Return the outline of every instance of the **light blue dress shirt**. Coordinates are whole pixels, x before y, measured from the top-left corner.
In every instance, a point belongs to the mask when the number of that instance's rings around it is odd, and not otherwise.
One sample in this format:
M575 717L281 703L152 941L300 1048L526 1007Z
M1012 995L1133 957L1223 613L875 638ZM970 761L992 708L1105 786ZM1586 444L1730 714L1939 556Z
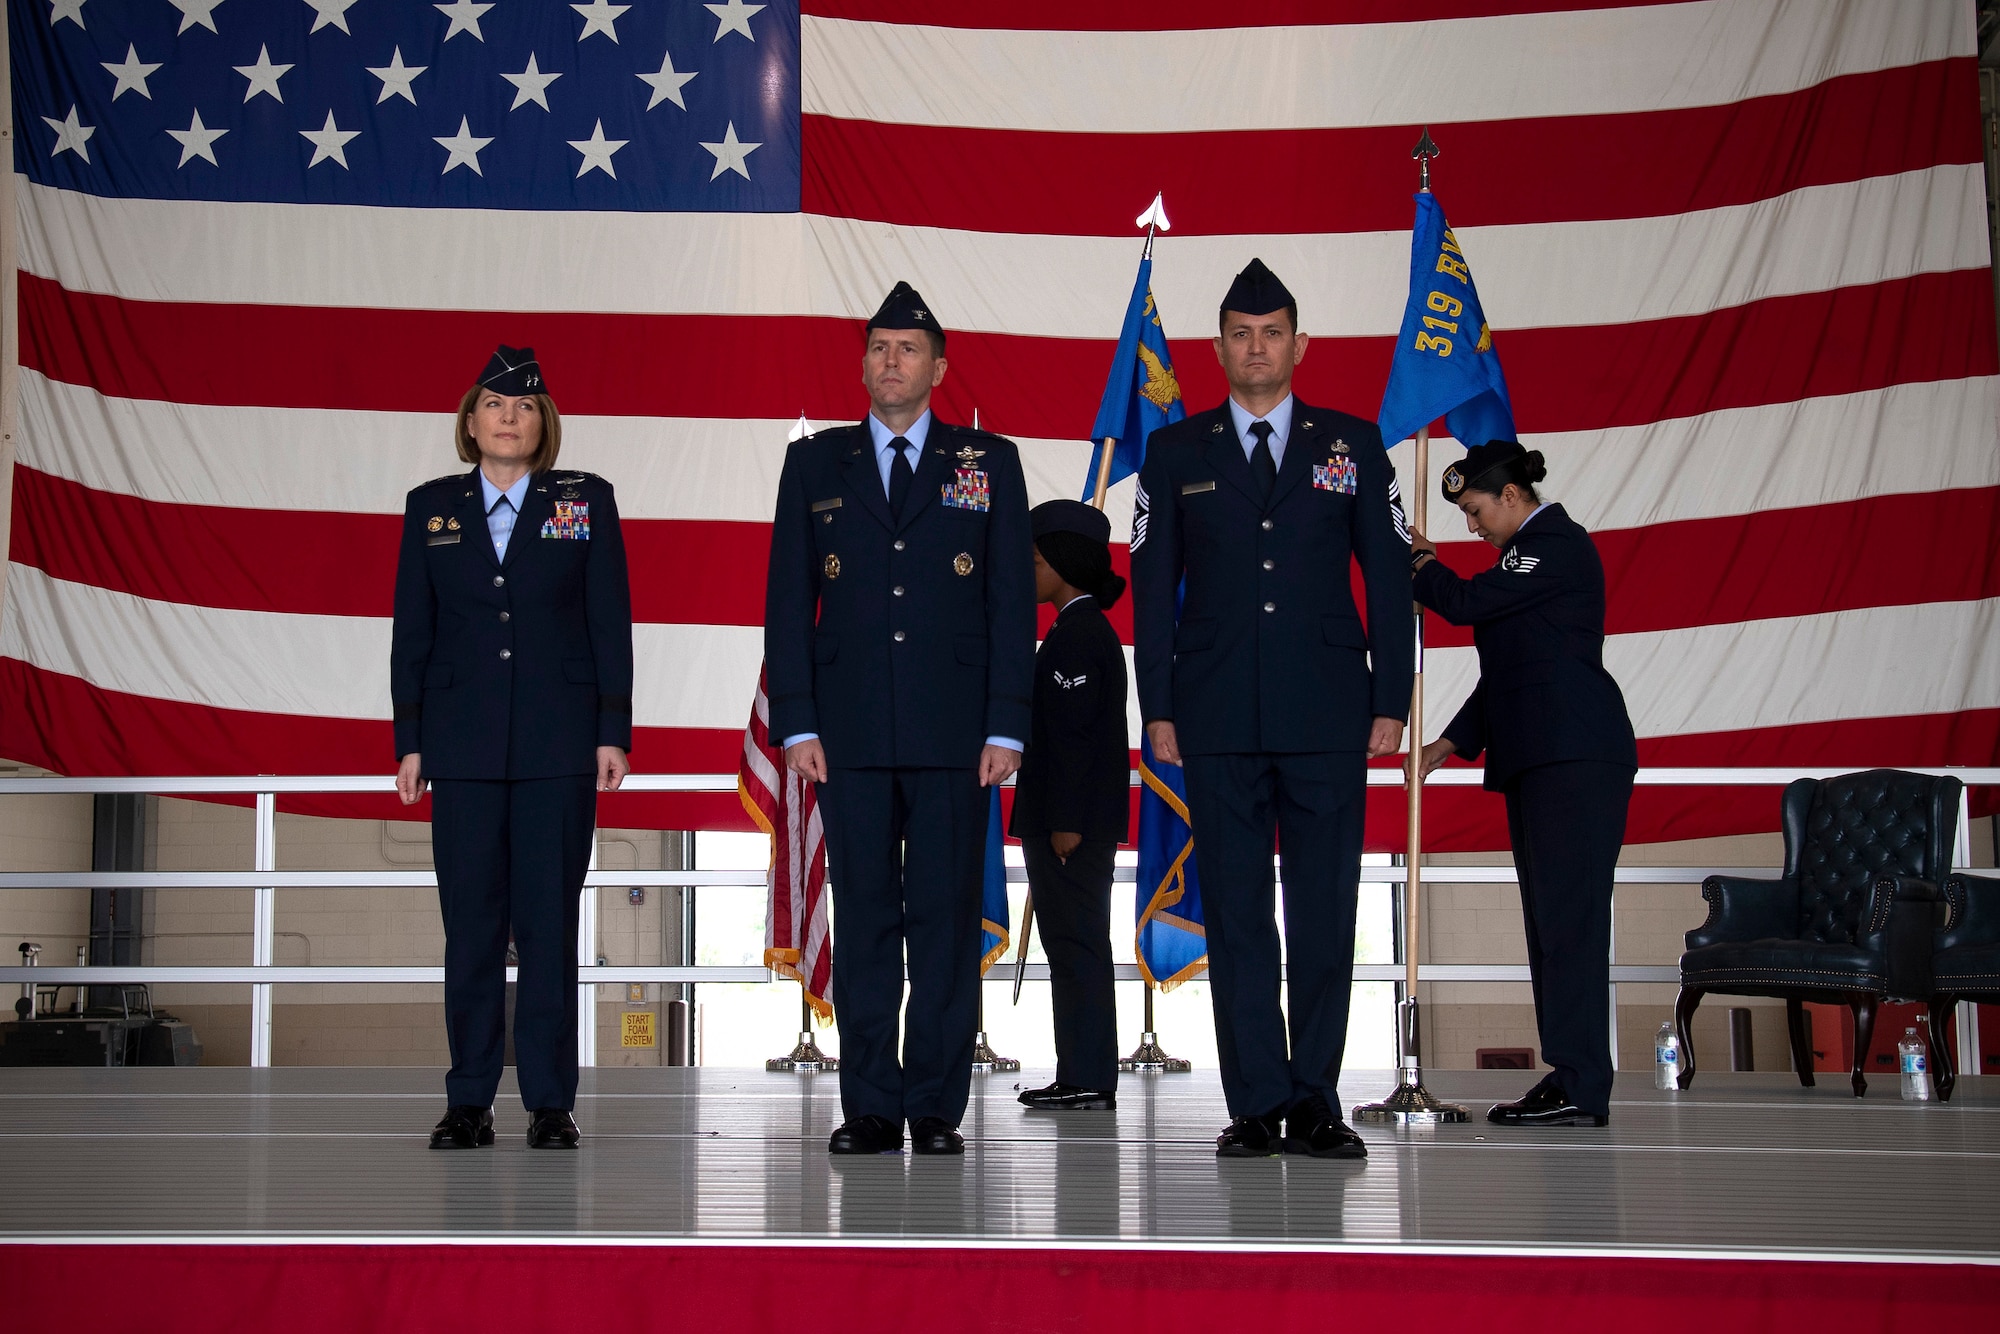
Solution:
M876 458L885 496L889 494L889 478L894 452L891 445L897 434L871 414L867 420L876 453ZM920 461L933 415L927 410L903 435L911 447L905 452L913 471Z
M498 557L504 561L508 545L531 481L532 474L525 474L515 483L504 491L494 485L481 470L480 480L489 533ZM504 497L509 503L503 506L498 503Z
M889 494L889 477L895 451L891 445L898 435L871 413L866 420L875 449L878 471L885 497ZM901 435L910 445L906 456L914 470L920 461L933 416L928 410ZM1024 743L1017 739L1000 736L988 736L985 743L1021 752L1025 750ZM818 738L818 733L804 733L785 737L781 746L788 748L805 740Z
M1283 401L1262 418L1254 417L1232 397L1227 401L1236 432L1248 460L1253 455L1256 442L1249 429L1252 423L1259 420L1267 421L1273 429L1269 443L1274 463L1281 469L1293 413L1295 398L1289 394Z

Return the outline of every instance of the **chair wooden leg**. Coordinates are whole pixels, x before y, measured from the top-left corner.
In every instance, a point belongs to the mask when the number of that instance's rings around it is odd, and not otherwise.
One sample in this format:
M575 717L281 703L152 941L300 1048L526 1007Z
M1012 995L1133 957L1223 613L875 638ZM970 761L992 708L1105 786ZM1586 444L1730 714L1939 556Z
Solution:
M1678 995L1675 1012L1676 1031L1682 1058L1682 1069L1677 1080L1678 1088L1685 1090L1691 1086L1696 1070L1696 1065L1691 1029L1692 1018L1705 993L1702 989L1684 986Z
M1928 1025L1932 1063L1934 1068L1936 1089L1941 1102L1949 1102L1955 1083L1955 1058L1950 1040L1948 1021L1958 997L1947 995L1938 995L1931 998L1928 1009Z
M1807 1013L1804 1009L1803 1002L1796 998L1787 998L1786 1005L1790 1044L1796 1072L1803 1087L1815 1086L1814 1055Z
M1877 1012L1877 997L1872 993L1851 993L1849 1002L1854 1016L1855 1030L1855 1045L1851 1080L1854 1096L1864 1098L1867 1086L1865 1071Z

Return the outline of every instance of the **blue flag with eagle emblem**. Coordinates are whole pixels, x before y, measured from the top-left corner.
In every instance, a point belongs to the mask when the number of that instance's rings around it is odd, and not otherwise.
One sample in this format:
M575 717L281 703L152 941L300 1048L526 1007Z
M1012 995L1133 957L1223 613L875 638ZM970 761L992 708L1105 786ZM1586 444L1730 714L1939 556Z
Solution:
M1140 739L1140 797L1135 909L1135 954L1143 978L1164 993L1207 967L1205 927L1182 767L1157 764L1143 732ZM1151 255L1141 261L1093 434L1096 444L1082 494L1087 501L1094 497L1101 452L1108 438L1113 444L1111 483L1141 471L1150 432L1184 418L1185 411L1150 282ZM1133 544L1143 541L1146 506L1142 492L1135 502Z
M1004 856L1005 836L999 786L989 788L989 816L983 877L980 973L982 977L1008 951L1010 944L1010 917Z
M1150 432L1186 416L1179 387L1172 370L1169 348L1150 287L1151 259L1149 254L1141 260L1105 390L1091 434L1094 446L1081 500L1093 500L1101 456L1108 439L1112 444L1112 461L1107 486L1139 472Z
M1467 261L1434 194L1419 191L1412 239L1411 272L1406 309L1378 420L1384 443L1392 446L1442 416L1451 435L1467 448L1495 439L1514 439L1516 432L1506 383Z

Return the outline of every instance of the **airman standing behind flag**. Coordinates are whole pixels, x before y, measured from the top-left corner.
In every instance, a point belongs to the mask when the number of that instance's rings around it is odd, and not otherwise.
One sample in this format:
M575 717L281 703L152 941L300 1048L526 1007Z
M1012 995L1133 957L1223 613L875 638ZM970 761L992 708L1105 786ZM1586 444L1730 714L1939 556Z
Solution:
M1221 306L1216 350L1231 388L1227 403L1154 432L1141 473L1132 544L1136 659L1142 715L1158 761L1184 764L1206 915L1209 968L1224 1089L1232 1121L1218 1139L1219 1156L1269 1156L1283 1150L1325 1157L1365 1157L1365 1144L1340 1118L1337 1085L1347 1030L1365 793L1365 759L1400 750L1414 672L1408 552L1390 465L1374 423L1298 401L1291 393L1293 371L1308 349L1291 293L1259 259L1237 276ZM1288 1015L1277 1004L1282 953L1274 918L1273 839L1282 840ZM1359 561L1366 587L1366 633L1350 592L1350 560Z

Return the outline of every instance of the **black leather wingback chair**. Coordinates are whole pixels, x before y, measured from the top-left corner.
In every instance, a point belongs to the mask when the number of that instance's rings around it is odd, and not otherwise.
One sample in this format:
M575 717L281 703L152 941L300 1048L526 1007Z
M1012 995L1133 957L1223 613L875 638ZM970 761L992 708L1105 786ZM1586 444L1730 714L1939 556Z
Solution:
M1954 874L1945 881L1944 894L1949 906L1949 919L1936 938L1933 960L1934 986L1929 1012L1929 1025L1939 1098L1948 1102L1955 1084L1955 1059L1947 1041L1946 1021L1954 1005L1961 1000L2000 1005L2000 878Z
M1711 875L1702 887L1710 912L1701 927L1687 933L1675 1019L1685 1064L1678 1085L1687 1089L1695 1073L1690 1021L1703 997L1711 992L1785 998L1794 1063L1803 1086L1815 1084L1803 1006L1806 1001L1847 1004L1856 1020L1852 1088L1856 1097L1866 1094L1865 1066L1879 1001L1930 998L1934 933L1944 923L1941 882L1949 871L1961 785L1957 779L1878 769L1826 780L1800 779L1786 786L1781 805L1785 852L1784 877L1774 881Z

